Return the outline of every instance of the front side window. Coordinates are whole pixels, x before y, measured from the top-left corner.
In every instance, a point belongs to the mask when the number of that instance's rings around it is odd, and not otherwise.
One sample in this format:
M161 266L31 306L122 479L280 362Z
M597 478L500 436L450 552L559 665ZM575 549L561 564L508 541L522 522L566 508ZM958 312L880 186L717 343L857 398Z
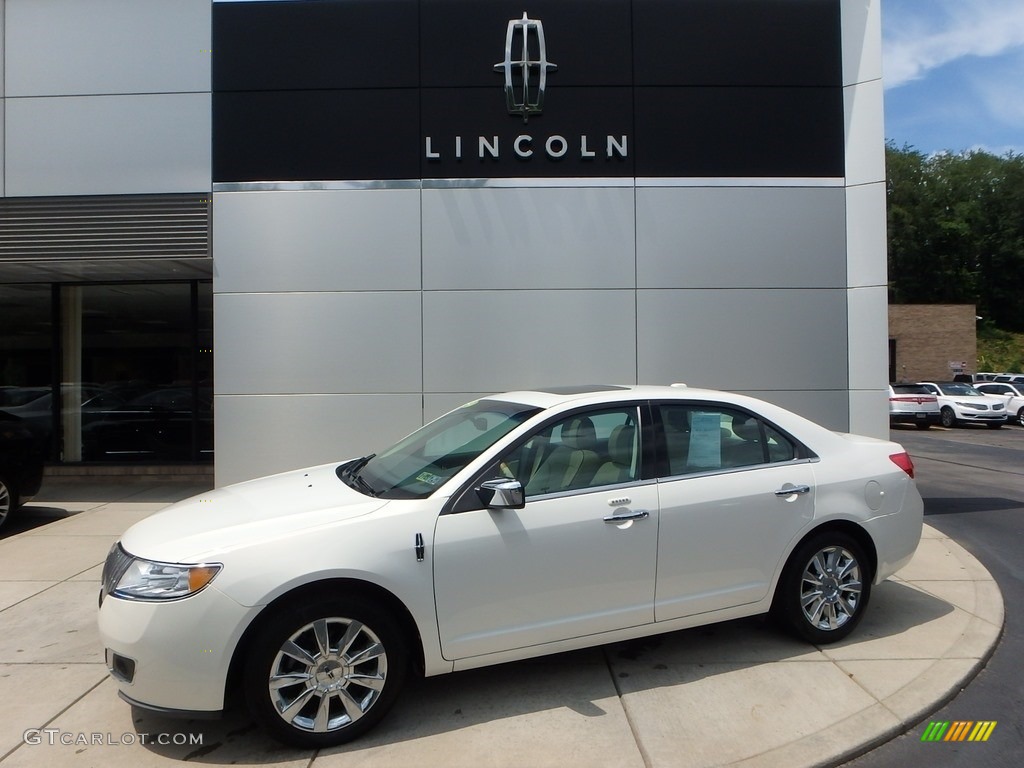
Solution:
M519 480L525 490L527 498L547 494L586 489L634 481L639 477L640 449L637 410L634 406L572 415L545 427L507 454L499 463L495 474Z
M798 457L798 448L793 441L773 427L748 413L712 404L692 404L678 405L666 404L659 407L664 433L669 475L680 475L751 466L792 460Z
M496 442L536 413L538 409L518 404L486 399L465 405L428 424L359 466L355 480L361 489L383 498L425 498ZM339 468L339 477L344 480L352 477L347 464Z

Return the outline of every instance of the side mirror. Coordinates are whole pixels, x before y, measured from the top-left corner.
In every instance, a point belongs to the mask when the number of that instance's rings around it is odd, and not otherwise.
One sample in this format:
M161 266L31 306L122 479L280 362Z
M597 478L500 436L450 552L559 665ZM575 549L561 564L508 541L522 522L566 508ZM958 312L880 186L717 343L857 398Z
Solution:
M521 509L525 507L525 495L523 487L519 481L514 479L501 478L485 481L476 491L481 501L488 509Z

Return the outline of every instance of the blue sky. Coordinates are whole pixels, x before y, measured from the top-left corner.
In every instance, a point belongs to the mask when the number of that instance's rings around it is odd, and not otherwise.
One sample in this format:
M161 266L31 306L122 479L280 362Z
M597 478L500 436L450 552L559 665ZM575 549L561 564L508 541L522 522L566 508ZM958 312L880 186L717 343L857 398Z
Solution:
M882 0L883 74L885 90L885 136L899 146L910 145L925 153L979 149L1001 155L1007 152L1024 153L1024 0Z

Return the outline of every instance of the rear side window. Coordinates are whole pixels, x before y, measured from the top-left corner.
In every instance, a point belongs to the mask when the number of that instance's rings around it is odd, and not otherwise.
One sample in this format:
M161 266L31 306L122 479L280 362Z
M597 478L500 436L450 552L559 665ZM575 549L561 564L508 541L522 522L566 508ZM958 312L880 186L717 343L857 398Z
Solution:
M932 394L932 392L925 386L917 384L892 384L893 393L900 394L916 395L923 394Z
M669 474L673 476L790 461L800 457L799 446L773 426L748 413L721 406L697 404L676 405L664 404L659 407L665 442Z

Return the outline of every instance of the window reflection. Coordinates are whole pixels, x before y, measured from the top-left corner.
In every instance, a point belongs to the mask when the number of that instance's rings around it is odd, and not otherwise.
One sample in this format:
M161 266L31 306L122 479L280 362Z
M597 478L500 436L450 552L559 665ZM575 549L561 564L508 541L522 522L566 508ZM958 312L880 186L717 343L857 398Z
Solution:
M1 285L0 294L3 322L0 328L0 408L24 421L51 459L63 462L182 462L211 461L213 453L212 322L212 286L208 283L187 283L84 285Z

